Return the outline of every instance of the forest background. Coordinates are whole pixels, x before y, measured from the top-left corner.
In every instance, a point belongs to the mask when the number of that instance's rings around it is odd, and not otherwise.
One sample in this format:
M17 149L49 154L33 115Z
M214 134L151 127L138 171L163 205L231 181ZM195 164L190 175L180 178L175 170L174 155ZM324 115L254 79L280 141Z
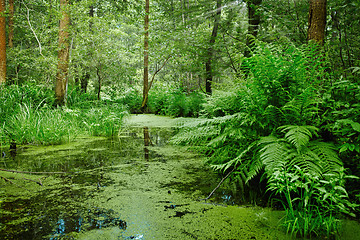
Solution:
M73 139L80 135L116 136L126 113L149 112L179 117L198 117L197 121L180 127L179 132L173 139L173 144L188 144L208 156L209 164L235 184L237 189L260 188L259 196L247 196L248 200L265 199L270 206L277 199L286 211L284 224L290 233L303 235L336 235L344 215L352 217L359 211L360 141L360 89L359 85L360 63L360 29L359 1L293 0L212 0L130 1L62 0L1 1L0 13L0 142L13 148L20 144L59 144Z

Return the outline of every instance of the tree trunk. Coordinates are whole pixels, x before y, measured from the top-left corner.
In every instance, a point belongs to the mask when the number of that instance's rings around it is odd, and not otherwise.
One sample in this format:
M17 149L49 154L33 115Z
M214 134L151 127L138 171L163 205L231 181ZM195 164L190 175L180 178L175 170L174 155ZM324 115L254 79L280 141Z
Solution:
M5 0L0 0L0 85L4 84L6 81L6 39L5 12Z
M9 48L13 48L14 29L14 0L9 0L9 10L8 27L8 44Z
M212 94L212 83L213 79L212 60L214 52L214 46L216 39L219 25L220 21L221 13L222 2L221 0L217 0L216 11L216 12L213 29L211 37L210 36L209 47L207 53L207 59L205 64L206 76L206 93L210 95Z
M90 76L89 72L85 72L85 73L81 79L80 80L81 88L81 92L86 93L87 91L88 82L90 78Z
M143 102L142 111L146 111L145 110L147 106L148 92L148 77L149 57L149 11L150 9L149 4L149 0L145 0L145 15L144 32L145 30L144 37L144 67L143 86Z
M56 101L57 105L64 105L66 100L67 86L68 81L69 63L69 51L70 45L69 36L70 14L70 5L69 0L60 0L60 7L61 15L59 31L59 40L58 61L58 65L56 79L56 89L55 87Z
M101 65L98 67L96 67L96 71L98 79L98 87L97 91L98 89L97 94L98 100L102 99L101 98L100 93L101 93L102 83L101 72L100 74L101 69Z
M89 24L89 29L92 34L93 32L93 23L94 11L94 7L92 4L89 8L89 15L90 19Z
M312 40L321 45L325 44L324 43L325 30L326 20L326 16L327 12L326 10L327 0L310 0L309 15L308 33L307 34L308 41Z
M253 39L257 37L260 21L260 15L257 9L259 9L258 8L262 2L262 0L249 0L247 1L248 15L248 31L246 39L246 48L244 54L245 57L250 57L250 54L254 49Z

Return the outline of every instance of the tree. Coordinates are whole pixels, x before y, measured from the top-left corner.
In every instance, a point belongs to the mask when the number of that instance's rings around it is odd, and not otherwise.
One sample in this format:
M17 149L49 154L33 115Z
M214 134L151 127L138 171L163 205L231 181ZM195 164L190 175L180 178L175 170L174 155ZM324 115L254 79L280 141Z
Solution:
M143 86L143 99L142 110L144 111L146 107L147 103L148 93L148 78L149 58L149 9L149 0L145 0L145 12L144 31L145 31L144 36L144 67Z
M69 64L69 51L70 47L69 36L70 14L70 0L60 0L60 7L61 15L59 31L59 39L58 60L58 64L56 78L56 86L55 90L56 98L57 105L64 105L66 100L66 96L68 80Z
M212 91L213 72L212 67L212 61L214 53L214 46L216 39L220 22L221 14L222 2L221 0L217 0L216 3L216 12L213 29L212 32L209 43L209 47L207 51L207 59L205 64L206 74L206 93L210 95L211 95Z
M308 41L312 40L316 42L321 45L325 44L324 43L325 30L326 20L326 15L327 13L326 8L327 4L327 0L310 0L309 14L308 33L307 35Z
M250 57L250 51L252 51L254 47L252 43L253 39L257 37L260 21L260 15L258 11L259 6L262 2L262 0L249 0L245 3L247 3L248 13L248 31L246 39L246 44L247 48L245 50L244 56L246 57Z
M8 27L8 44L9 48L11 48L13 47L14 29L14 0L9 0L9 10Z
M6 82L6 35L5 16L5 0L1 0L0 3L0 85Z

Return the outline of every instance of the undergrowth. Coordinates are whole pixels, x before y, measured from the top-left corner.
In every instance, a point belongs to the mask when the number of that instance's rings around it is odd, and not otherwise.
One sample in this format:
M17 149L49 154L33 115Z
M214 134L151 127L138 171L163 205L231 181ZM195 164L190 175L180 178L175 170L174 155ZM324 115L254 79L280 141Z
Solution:
M348 176L346 168L352 162L359 170L359 104L359 86L357 82L346 86L337 84L332 85L325 62L319 61L316 48L309 45L298 47L289 44L267 44L258 42L252 57L243 60L242 69L246 72L245 77L236 81L231 85L213 93L204 105L201 118L179 128L179 132L171 141L176 144L189 145L206 154L209 162L215 170L226 174L232 171L232 179L237 179L240 190L256 177L267 181L266 196L281 202L287 213L283 223L289 233L305 237L324 235L328 236L337 234L342 214L352 215L357 206L354 199L349 199L346 182L351 181L358 183L358 178ZM345 153L349 156L357 156L353 159L345 157ZM337 154L340 148L341 155Z
M0 139L2 144L13 142L20 144L40 144L44 145L59 144L71 141L80 135L101 136L114 136L118 134L123 122L123 117L127 115L126 107L120 104L99 101L95 101L87 95L71 93L70 102L67 107L55 107L51 89L42 86L28 85L21 86L11 85L12 86L2 87L0 97L2 101L0 104L0 117L1 121L0 132Z

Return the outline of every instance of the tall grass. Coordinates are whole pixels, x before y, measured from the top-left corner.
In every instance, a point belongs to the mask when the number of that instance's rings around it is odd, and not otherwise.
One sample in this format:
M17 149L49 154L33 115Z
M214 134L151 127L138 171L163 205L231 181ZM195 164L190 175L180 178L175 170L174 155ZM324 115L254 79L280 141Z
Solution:
M64 142L68 142L75 138L79 132L72 120L68 118L61 109L39 108L35 108L30 105L24 104L19 105L19 111L13 116L7 119L4 129L6 134L10 140L14 141L19 144L26 144L28 143L48 145L53 144L59 144Z
M72 93L70 108L68 107L57 108L53 106L53 98L49 97L49 92L40 86L37 93L35 86L9 86L1 88L0 98L3 102L0 102L0 139L1 143L15 142L18 144L40 144L44 145L59 144L71 141L79 135L104 136L113 136L117 134L122 125L122 121L127 112L123 105L114 103L95 101L87 96L76 96Z
M105 107L92 108L86 111L82 111L80 115L79 114L79 119L80 123L89 134L93 136L108 136L106 137L117 135L122 125L123 121L123 117L127 115L127 111L126 111L124 106L117 104L113 104Z

